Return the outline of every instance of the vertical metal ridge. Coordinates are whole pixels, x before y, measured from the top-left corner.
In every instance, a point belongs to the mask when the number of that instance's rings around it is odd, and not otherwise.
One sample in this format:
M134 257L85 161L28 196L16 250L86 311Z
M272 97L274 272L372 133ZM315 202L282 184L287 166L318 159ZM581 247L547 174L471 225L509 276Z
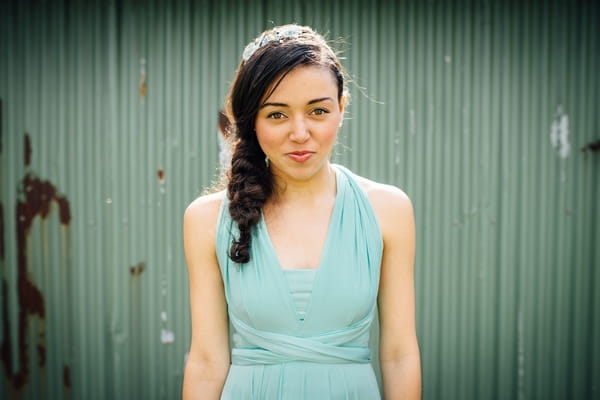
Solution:
M334 159L366 177L398 186L412 197L417 223L417 322L423 360L424 398L590 398L599 393L593 381L600 370L600 317L598 224L598 152L586 147L598 140L600 80L597 75L600 8L596 2L547 0L543 2L441 1L311 1L290 5L281 0L255 1L60 2L8 1L0 3L1 202L4 215L5 261L0 261L9 289L1 296L8 310L9 328L0 330L0 343L10 331L13 372L18 367L19 307L15 205L23 196L20 185L27 172L51 183L69 200L72 217L68 227L62 227L56 203L45 218L36 217L28 239L31 281L43 292L47 311L44 321L30 317L28 340L30 372L21 398L81 397L90 398L177 398L190 336L185 265L181 245L181 220L185 206L216 179L218 154L217 119L245 43L267 27L290 22L311 25L331 38L346 37L344 64L353 80L349 85L351 97ZM46 367L42 373L35 350L45 345ZM31 163L25 166L24 134L30 137ZM9 394L12 377L2 374L0 391Z

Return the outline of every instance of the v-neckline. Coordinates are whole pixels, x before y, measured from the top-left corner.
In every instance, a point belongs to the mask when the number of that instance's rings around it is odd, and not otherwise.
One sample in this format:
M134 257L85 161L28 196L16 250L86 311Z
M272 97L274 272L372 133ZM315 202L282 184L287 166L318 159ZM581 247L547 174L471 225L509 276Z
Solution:
M315 273L311 293L305 311L305 317L301 319L292 295L290 285L284 271L291 269L283 269L270 236L268 230L264 216L262 213L259 223L260 228L265 238L268 248L269 255L272 261L267 263L278 271L274 271L278 276L280 287L285 288L285 293L286 301L293 312L295 321L300 324L304 324L309 317L311 313L312 306L314 302L315 292L321 279L321 275L326 272L328 263L326 262L329 254L330 243L332 239L334 228L334 221L339 219L344 188L341 179L341 171L332 166L335 172L336 184L336 193L333 207L329 221L325 241L317 268L311 268Z

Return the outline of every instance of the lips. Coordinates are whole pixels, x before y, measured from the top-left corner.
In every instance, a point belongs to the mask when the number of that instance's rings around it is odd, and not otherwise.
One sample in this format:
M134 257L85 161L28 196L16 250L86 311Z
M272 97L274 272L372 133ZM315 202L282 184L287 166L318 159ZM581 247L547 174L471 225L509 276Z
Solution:
M315 152L307 151L297 151L293 152L287 153L287 156L291 159L296 162L302 163L307 161L311 158L314 153Z

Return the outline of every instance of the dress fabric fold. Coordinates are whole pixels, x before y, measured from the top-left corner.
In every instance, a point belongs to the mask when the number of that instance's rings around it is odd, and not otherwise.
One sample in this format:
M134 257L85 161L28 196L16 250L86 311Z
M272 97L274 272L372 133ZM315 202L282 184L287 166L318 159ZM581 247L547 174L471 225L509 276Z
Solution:
M371 324L375 315L383 246L381 234L375 213L366 195L349 170L335 164L337 192L319 268L312 274L295 274L296 284L303 288L313 286L308 294L303 294L302 312L298 313L298 296L279 263L263 219L253 228L250 263L241 265L234 262L227 255L232 240L238 237L238 231L228 212L228 201L224 198L219 217L216 241L217 257L222 274L232 331L231 366L221 395L222 400L258 399L262 400L277 399L381 399L371 363L371 351L368 346Z

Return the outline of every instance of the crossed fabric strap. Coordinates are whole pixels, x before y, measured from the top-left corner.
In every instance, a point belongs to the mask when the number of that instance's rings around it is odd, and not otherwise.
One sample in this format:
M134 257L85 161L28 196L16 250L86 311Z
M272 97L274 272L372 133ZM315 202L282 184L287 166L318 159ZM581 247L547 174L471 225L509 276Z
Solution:
M371 359L371 352L368 346L360 346L344 345L355 341L367 332L370 328L374 313L372 309L364 318L351 325L339 330L331 331L312 337L300 337L255 329L230 313L230 320L237 333L247 341L256 347L232 348L232 364L239 365L273 364L296 361L302 361L322 363L368 363Z

